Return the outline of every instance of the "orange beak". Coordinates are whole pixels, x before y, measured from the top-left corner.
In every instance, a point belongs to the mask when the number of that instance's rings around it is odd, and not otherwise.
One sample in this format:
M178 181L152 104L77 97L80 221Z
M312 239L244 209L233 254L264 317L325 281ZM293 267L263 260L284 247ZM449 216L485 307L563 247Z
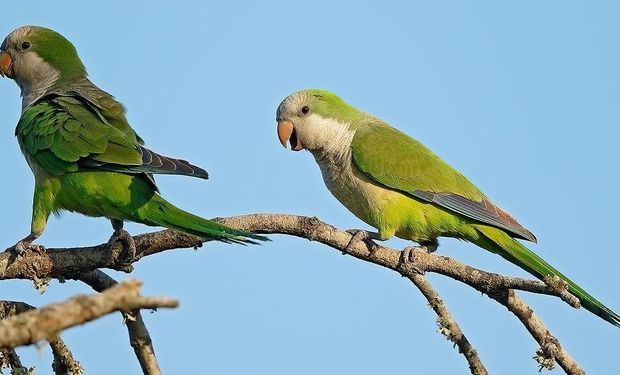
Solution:
M4 51L0 52L0 75L3 77L14 78L14 76L12 66L12 59L10 55L7 51Z
M298 138L294 127L293 123L289 121L282 120L278 121L277 130L279 140L282 145L286 148L289 142L293 151L299 151L305 148Z

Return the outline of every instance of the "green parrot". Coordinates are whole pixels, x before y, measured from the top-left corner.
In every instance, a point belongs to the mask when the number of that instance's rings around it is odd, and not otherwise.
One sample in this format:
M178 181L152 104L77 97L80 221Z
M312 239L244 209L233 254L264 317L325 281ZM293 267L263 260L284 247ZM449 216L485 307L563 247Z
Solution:
M540 279L550 276L558 276L568 284L568 291L577 297L586 309L614 325L620 326L620 317L515 239L537 242L535 236L502 209L496 206L471 182L419 142L379 119L353 107L331 92L317 89L295 92L285 98L278 107L276 115L278 137L283 146L287 147L287 142L295 152L306 148L314 157L319 166L327 188L353 214L379 231L370 238L385 240L395 236L417 242L432 251L438 247L437 238L441 236L457 238L471 242L488 251L497 254Z
M90 216L110 218L114 231L109 243L122 239L128 243L130 255L135 254L135 246L128 233L123 230L123 222L127 220L154 226L162 226L211 240L236 243L255 243L268 238L232 228L195 216L176 207L162 198L155 183L153 174L176 174L208 179L206 171L186 161L160 155L146 148L143 141L130 126L125 116L124 107L109 94L96 86L87 77L87 72L73 45L59 33L43 27L25 26L12 31L0 45L0 75L13 79L21 89L22 113L15 131L22 152L35 177L35 186L30 234L10 249L20 253L29 248L38 250L43 247L31 244L44 230L50 213L66 210Z

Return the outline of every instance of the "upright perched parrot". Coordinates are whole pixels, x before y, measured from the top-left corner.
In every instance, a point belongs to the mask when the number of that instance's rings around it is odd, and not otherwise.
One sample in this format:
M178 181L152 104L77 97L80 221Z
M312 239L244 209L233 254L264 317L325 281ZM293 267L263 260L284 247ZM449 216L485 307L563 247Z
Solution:
M278 137L284 148L289 143L294 151L306 149L313 155L320 168L327 188L353 214L378 230L376 239L385 240L395 236L417 242L431 250L437 247L437 238L442 236L463 239L504 258L540 279L556 275L568 284L568 291L577 297L586 309L614 325L620 326L620 317L515 239L537 242L535 236L506 212L492 203L475 185L419 142L379 119L353 107L331 92L317 89L295 92L285 98L278 107L276 115Z
M0 75L14 79L21 89L22 113L15 131L22 152L35 177L31 233L11 248L19 253L28 248L36 248L32 243L43 231L50 213L67 210L90 216L106 217L111 220L114 232L110 241L124 239L132 245L131 238L123 229L123 221L127 220L154 226L162 226L204 238L237 243L253 243L267 238L209 221L179 209L162 198L154 181L153 174L178 174L208 179L206 171L183 160L163 156L144 147L144 142L129 125L122 105L106 92L100 89L87 78L87 72L73 45L59 33L43 27L25 26L12 31L3 41L0 48Z

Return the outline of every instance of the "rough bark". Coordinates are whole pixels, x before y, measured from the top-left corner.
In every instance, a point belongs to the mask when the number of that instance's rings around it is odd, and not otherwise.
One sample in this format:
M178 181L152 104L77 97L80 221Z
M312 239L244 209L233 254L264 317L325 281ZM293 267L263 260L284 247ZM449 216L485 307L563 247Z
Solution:
M553 279L542 281L506 276L477 269L450 258L421 251L414 251L410 260L403 262L401 251L363 241L351 243L352 235L325 223L316 218L282 214L253 214L233 217L214 219L220 223L256 233L289 235L316 241L360 259L395 271L409 278L421 291L439 317L440 330L455 343L468 361L472 374L486 374L485 369L473 346L467 339L437 293L423 276L427 272L437 273L461 282L487 295L503 305L517 317L541 347L535 357L542 367L551 368L555 361L569 374L584 374L582 370L525 302L518 297L514 290L556 296L574 308L580 308L579 300L568 292L560 281ZM169 230L135 236L136 258L129 261L123 256L122 246L117 243L110 247L105 244L89 247L48 249L44 252L29 251L18 257L8 253L0 253L0 279L28 279L35 280L75 278L82 279L78 275L90 275L84 279L102 277L97 270L103 268L125 271L131 271L131 263L163 251L182 248L196 248L202 246L203 241L196 237ZM147 332L144 343L150 343ZM144 348L152 351L152 346L148 344Z

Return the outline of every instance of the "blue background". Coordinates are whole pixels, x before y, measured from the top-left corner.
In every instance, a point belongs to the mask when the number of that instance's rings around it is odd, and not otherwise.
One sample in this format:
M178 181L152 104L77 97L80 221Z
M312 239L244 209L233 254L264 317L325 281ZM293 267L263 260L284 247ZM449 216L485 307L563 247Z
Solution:
M295 90L317 86L335 91L349 102L380 117L426 144L469 178L538 236L534 250L616 311L620 310L618 263L618 145L620 118L620 34L618 1L531 1L345 2L169 2L106 2L53 1L4 2L0 16L0 34L25 24L45 25L62 33L76 44L94 82L127 105L129 120L154 151L188 159L210 171L211 181L166 176L158 179L165 198L206 218L265 211L314 215L340 228L366 227L330 195L310 154L285 151L276 140L274 112L281 99ZM118 280L133 277L144 280L144 293L179 297L181 308L144 314L164 373L281 374L468 373L466 362L436 330L434 314L410 282L389 271L302 239L273 235L273 242L256 248L211 243L199 251L181 250L141 259L132 275L111 272ZM536 373L537 365L531 358L538 346L506 309L453 280L429 275L491 373L513 374ZM572 355L592 374L619 373L619 330L585 311L576 311L554 298L521 293ZM0 156L2 163L0 247L7 247L28 233L33 180L12 132L20 113L19 89L12 81L0 81ZM115 314L62 334L89 374L136 373L140 372L119 315ZM112 231L107 221L68 214L52 219L39 242L49 247L97 244L106 241ZM0 298L22 300L38 306L91 290L81 283L52 281L46 293L40 296L26 280L0 282ZM467 243L443 239L440 253L493 272L526 276L520 269ZM21 348L24 363L37 366L39 375L51 372L49 349ZM153 229L131 224L127 228L134 234ZM401 248L407 243L395 239L388 244Z

